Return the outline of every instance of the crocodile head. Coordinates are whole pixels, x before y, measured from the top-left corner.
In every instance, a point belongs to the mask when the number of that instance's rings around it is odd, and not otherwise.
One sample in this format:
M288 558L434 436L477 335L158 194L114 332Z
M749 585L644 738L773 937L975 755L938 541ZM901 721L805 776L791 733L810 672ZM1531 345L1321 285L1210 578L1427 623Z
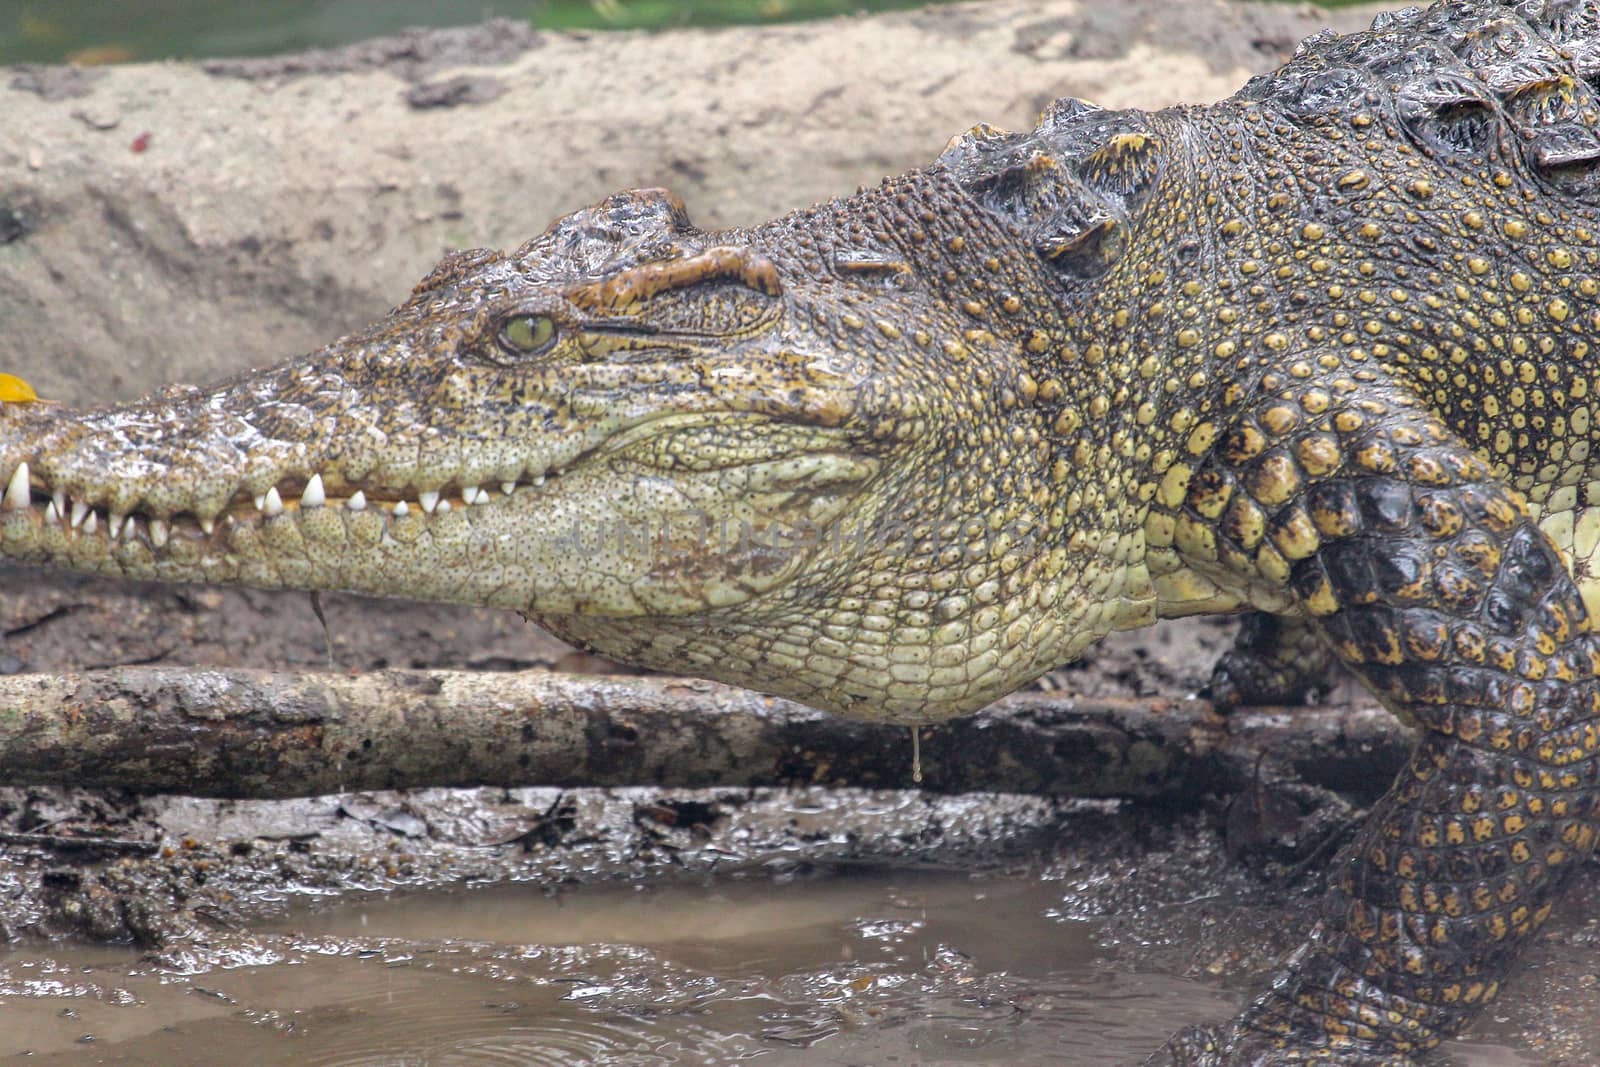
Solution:
M1006 227L973 208L948 179L920 173L751 231L697 231L674 196L657 190L620 194L563 219L510 255L481 250L450 255L385 320L304 358L203 389L178 388L130 405L66 414L33 403L0 410L0 557L136 577L316 589L515 607L571 639L626 660L740 682L853 714L916 721L974 709L1054 664L1108 626L1045 610L1063 582L1112 582L1057 543L1045 499L1061 474L1027 362L1057 345L1054 303L1023 258L1005 255ZM932 223L963 211L965 220L941 239Z

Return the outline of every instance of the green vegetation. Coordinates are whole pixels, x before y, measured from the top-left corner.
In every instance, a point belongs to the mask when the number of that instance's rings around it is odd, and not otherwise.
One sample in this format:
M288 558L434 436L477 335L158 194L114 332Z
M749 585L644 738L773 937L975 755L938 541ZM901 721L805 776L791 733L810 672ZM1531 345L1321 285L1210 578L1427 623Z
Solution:
M141 0L137 3L102 0L0 0L0 64L71 61L93 63L269 54L345 44L414 27L472 24L492 15L527 20L541 29L640 29L762 23L921 7L941 0L383 0L248 0L220 5L209 0Z

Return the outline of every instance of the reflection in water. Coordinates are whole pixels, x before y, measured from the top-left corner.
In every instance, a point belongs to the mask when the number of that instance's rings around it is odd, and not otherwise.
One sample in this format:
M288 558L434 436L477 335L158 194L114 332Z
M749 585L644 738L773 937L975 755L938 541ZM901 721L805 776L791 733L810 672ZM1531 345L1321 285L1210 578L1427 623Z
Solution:
M763 1065L1099 1065L1136 1062L1182 1020L1218 1017L1234 1006L1231 994L1177 978L1112 969L1090 937L1090 922L1054 919L1062 885L1030 875L978 877L954 872L849 870L784 881L756 878L650 888L589 887L553 895L523 884L385 898L298 914L220 948L183 978L125 951L61 948L0 958L0 1059L31 1051L30 1063L384 1065L537 1064L543 1067L712 1067L758 1060ZM1460 1056L1458 1064L1518 1063Z

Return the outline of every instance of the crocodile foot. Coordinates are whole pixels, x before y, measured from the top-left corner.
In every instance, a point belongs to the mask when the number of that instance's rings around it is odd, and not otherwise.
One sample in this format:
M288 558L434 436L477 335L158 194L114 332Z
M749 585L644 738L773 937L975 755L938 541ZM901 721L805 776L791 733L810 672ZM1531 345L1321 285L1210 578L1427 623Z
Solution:
M1146 1060L1143 1067L1280 1067L1309 1064L1336 1064L1342 1067L1418 1067L1418 1061L1395 1052L1365 1053L1349 1048L1283 1048L1279 1040L1252 1029L1233 1024L1225 1026L1193 1025L1176 1032L1165 1046Z
M1325 641L1307 620L1256 612L1245 617L1232 647L1218 659L1208 684L1201 692L1220 712L1251 705L1301 705L1327 690L1331 653Z

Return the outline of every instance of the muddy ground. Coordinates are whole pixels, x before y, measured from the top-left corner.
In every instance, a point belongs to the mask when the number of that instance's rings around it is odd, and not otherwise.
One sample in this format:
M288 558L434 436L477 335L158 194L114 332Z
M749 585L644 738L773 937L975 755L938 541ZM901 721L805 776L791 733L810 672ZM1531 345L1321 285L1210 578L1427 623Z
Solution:
M0 788L0 947L0 1054L53 1062L212 1063L220 1042L281 1038L300 1062L492 1062L488 1050L408 1060L377 1041L317 1059L303 1043L360 1015L318 1004L363 976L313 963L376 960L382 974L470 973L478 1007L504 1018L529 987L564 988L563 969L534 973L536 932L479 933L484 896L430 896L440 890L509 885L575 902L601 886L649 887L692 932L708 920L691 902L745 885L758 897L808 889L904 904L886 881L952 871L1006 891L1027 936L1095 962L1080 1016L1012 957L977 954L993 930L924 943L872 929L900 953L866 985L858 961L777 966L779 977L808 976L755 1026L750 1048L696 1046L677 1031L642 1030L603 1056L579 1042L547 1063L727 1062L759 1053L767 1063L1122 1063L1179 1022L1222 1015L1306 927L1322 865L1361 796L1306 798L1293 782L1270 781L1295 816L1268 835L1241 834L1238 802L1223 795L1181 809L1128 802L850 790L437 790L255 802ZM1117 106L1212 98L1279 60L1300 36L1331 22L1349 29L1369 13L1146 2L1094 6L1056 1L986 5L752 33L627 35L612 39L509 33L422 35L333 54L261 62L0 73L0 363L68 403L126 397L173 379L198 380L309 347L382 312L447 246L516 243L556 214L621 185L672 184L704 223L747 222L929 158L948 135L982 119L1021 125L1048 98L1071 93ZM0 569L0 673L45 672L150 663L368 671L379 667L612 670L503 613L325 597L326 630L304 596L131 586ZM1597 884L1593 866L1490 1016L1446 1055L1454 1064L1600 1063L1600 926L1585 907ZM1118 637L1042 684L1092 695L1171 696L1194 692L1231 631L1228 623L1197 622ZM632 978L585 987L580 1022L690 1017L716 997L687 987L714 974L727 995L737 964L685 974L594 937L580 953L585 974L621 953ZM371 1011L368 1027L422 1039L439 986L423 983L401 998L403 1017ZM233 983L282 972L323 975L300 999L243 993ZM372 919L383 936L361 934L372 899L435 900L429 921ZM936 1041L886 1046L934 1009L960 1020ZM1052 1053L1102 1020L1139 1016L1128 1031ZM879 988L917 988L933 1000L872 1000ZM728 902L757 927L782 921Z

